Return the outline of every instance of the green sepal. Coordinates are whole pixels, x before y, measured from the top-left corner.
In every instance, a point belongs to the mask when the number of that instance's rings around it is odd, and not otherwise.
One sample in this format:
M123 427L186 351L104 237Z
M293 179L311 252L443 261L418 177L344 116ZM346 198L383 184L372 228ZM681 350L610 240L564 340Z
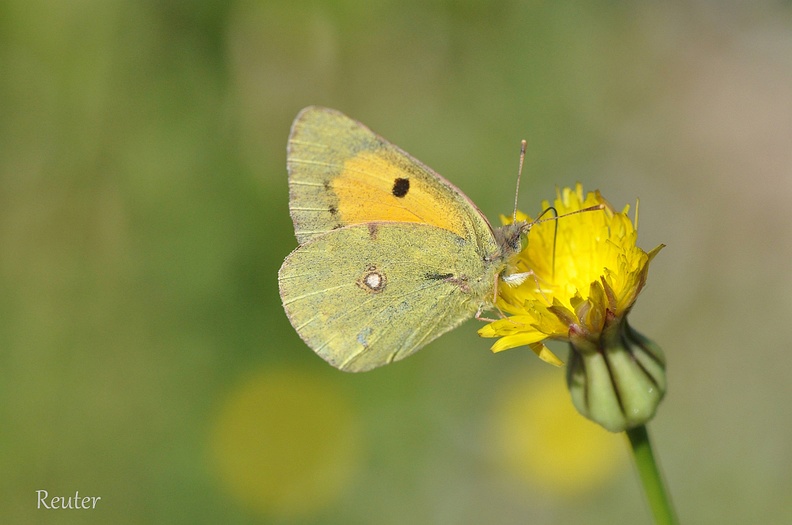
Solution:
M645 424L654 417L656 410L666 391L665 358L659 346L630 327L625 318L620 319L610 318L606 320L604 329L593 341L590 335L570 329L570 353L567 372L567 382L574 405L581 414L612 432L619 432Z

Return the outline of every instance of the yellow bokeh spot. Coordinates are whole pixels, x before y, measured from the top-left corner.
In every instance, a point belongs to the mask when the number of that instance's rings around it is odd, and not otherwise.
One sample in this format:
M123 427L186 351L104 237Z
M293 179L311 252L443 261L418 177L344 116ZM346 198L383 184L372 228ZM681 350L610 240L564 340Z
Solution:
M505 470L545 493L562 497L574 496L594 490L614 477L625 466L624 440L622 436L610 433L581 416L574 408L562 373L552 370L533 377L520 376L503 386L496 395L492 439L497 460Z
M263 371L236 386L222 405L212 425L210 440L211 459L222 485L240 502L265 515L282 518L297 518L314 515L337 499L348 486L358 467L361 453L358 420L347 396L335 383L317 375L295 370Z

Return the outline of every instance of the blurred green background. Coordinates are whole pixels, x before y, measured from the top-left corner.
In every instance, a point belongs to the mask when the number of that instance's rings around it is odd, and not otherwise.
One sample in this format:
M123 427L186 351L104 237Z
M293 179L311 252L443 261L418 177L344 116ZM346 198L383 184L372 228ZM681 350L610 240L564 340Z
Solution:
M381 1L377 2L5 0L0 9L0 523L561 524L651 523L622 436L606 434L572 414L562 375L523 348L492 355L471 321L404 362L359 376L338 372L316 357L295 335L280 306L275 275L282 260L296 245L288 212L285 148L290 122L302 107L314 103L341 109L413 154L460 186L492 220L511 210L520 138L530 141L520 207L534 214L559 184L598 188L618 208L640 197L640 246L667 245L652 265L648 285L631 316L632 324L666 349L670 390L650 428L683 524L778 523L789 517L792 488L790 349L792 226L792 7L789 2L698 2ZM94 510L36 510L36 490L55 496L101 496Z

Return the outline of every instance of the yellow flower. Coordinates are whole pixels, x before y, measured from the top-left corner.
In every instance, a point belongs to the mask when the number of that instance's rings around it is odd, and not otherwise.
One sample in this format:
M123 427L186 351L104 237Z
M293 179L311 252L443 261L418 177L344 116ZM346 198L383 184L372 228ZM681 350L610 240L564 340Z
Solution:
M509 316L490 323L478 331L482 337L499 337L491 350L496 351L527 345L542 359L556 365L563 364L543 343L549 339L569 341L572 349L568 371L568 381L577 409L596 421L603 409L595 405L604 396L615 402L619 407L607 407L605 421L597 421L610 430L623 430L651 417L665 390L664 359L658 347L629 327L626 316L646 282L650 262L663 246L659 246L647 253L636 245L637 229L628 215L629 205L617 213L598 192L584 193L580 183L574 189L568 188L558 191L553 207L561 219L544 220L533 225L528 233L525 248L508 262L506 275L528 274L517 286L500 283L496 308ZM637 375L626 372L630 358L640 366ZM602 210L575 212L600 205ZM518 213L517 220L531 221L529 217ZM551 206L545 201L542 208L547 209ZM597 382L591 380L604 374Z

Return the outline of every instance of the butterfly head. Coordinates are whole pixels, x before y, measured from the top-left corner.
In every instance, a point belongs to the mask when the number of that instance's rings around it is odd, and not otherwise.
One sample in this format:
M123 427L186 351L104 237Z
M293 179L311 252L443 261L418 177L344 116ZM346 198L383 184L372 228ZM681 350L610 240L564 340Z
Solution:
M497 228L494 233L497 243L500 249L500 259L507 260L516 254L522 251L527 241L527 235L533 223L524 221L516 221Z

